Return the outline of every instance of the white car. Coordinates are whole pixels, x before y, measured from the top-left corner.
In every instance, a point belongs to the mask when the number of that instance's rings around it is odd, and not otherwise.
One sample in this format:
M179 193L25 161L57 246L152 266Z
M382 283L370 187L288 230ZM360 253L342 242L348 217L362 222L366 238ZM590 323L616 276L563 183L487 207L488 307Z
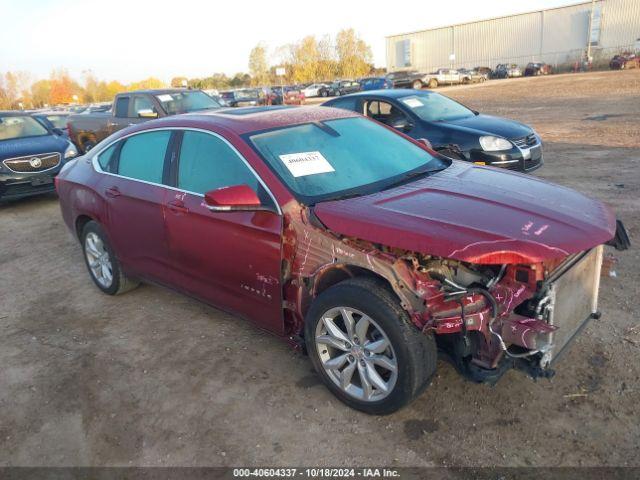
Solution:
M315 83L310 85L303 89L302 88L302 92L306 98L319 96L319 92L320 88L324 87L326 85L319 83Z

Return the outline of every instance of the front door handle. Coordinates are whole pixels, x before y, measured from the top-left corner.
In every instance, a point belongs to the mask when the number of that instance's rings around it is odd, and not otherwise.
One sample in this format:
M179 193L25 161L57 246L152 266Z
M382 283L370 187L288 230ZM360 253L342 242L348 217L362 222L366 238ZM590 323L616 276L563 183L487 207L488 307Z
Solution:
M189 210L182 201L178 200L173 200L175 201L168 202L167 207L169 210L175 213L181 214L185 214L189 212Z
M114 187L110 187L105 190L105 193L107 197L113 198L117 197L121 195L121 193L117 187L113 186Z

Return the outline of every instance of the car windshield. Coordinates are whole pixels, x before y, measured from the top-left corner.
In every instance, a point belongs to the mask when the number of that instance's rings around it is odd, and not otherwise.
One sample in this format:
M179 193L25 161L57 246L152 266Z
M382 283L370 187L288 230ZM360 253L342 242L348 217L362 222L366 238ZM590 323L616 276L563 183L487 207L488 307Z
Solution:
M155 95L166 113L172 115L192 112L201 110L221 108L221 105L209 96L200 91L181 91Z
M236 92L236 98L241 99L252 99L256 98L260 95L259 94L257 90L241 90Z
M323 201L373 193L405 181L414 176L445 168L449 163L431 155L425 150L375 122L362 118L345 118L292 126L249 135L252 144L264 160L303 203L312 204Z
M442 121L449 121L462 118L474 116L474 112L466 107L442 95L432 92L428 93L416 94L400 98L400 101L422 120L435 122Z
M51 123L56 128L57 128L61 129L66 128L67 119L67 115L47 115L46 117Z
M48 135L49 133L47 129L35 119L29 116L6 116L0 115L0 141L22 138Z

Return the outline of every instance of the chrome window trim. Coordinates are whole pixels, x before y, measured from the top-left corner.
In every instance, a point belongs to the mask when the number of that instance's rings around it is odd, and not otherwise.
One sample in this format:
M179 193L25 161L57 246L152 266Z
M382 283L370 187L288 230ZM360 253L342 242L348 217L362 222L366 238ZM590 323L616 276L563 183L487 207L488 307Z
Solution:
M10 158L5 159L2 161L3 165L13 173L28 174L37 174L49 171L59 167L62 162L63 155L59 152L50 152L46 153L41 153ZM15 161L28 163L30 159L35 157L42 156L46 156L49 155L58 155L58 161L55 166L43 170L39 170L28 172L22 172L14 170L8 165L5 163L8 162Z
M189 194L204 198L203 194L198 193L163 184L156 183L103 171L98 161L98 157L109 148L113 145L130 137L145 133L157 131L194 131L208 134L220 139L228 146L245 165L248 169L255 177L268 194L276 208L278 216L282 216L282 210L275 197L262 179L239 151L225 138L219 134L209 130L193 127L158 127L130 133L112 141L104 146L100 146L99 150L94 147L91 152L93 154L91 158L91 163L95 171L100 174L112 176L146 184L165 188L170 190Z

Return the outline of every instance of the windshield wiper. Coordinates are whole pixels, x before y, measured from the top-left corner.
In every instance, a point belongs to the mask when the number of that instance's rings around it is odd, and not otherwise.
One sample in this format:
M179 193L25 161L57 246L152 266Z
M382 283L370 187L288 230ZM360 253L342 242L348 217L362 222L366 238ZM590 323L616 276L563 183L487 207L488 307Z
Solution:
M353 193L348 193L341 195L333 196L324 201L332 201L343 200L347 199L361 196L365 195L365 193L359 192L351 192Z
M411 171L406 173L400 178L396 181L390 184L385 186L382 190L386 190L408 183L412 180L419 178L417 177L429 176L439 171L443 170L448 166L444 166L441 168L434 169L432 168L415 171Z

